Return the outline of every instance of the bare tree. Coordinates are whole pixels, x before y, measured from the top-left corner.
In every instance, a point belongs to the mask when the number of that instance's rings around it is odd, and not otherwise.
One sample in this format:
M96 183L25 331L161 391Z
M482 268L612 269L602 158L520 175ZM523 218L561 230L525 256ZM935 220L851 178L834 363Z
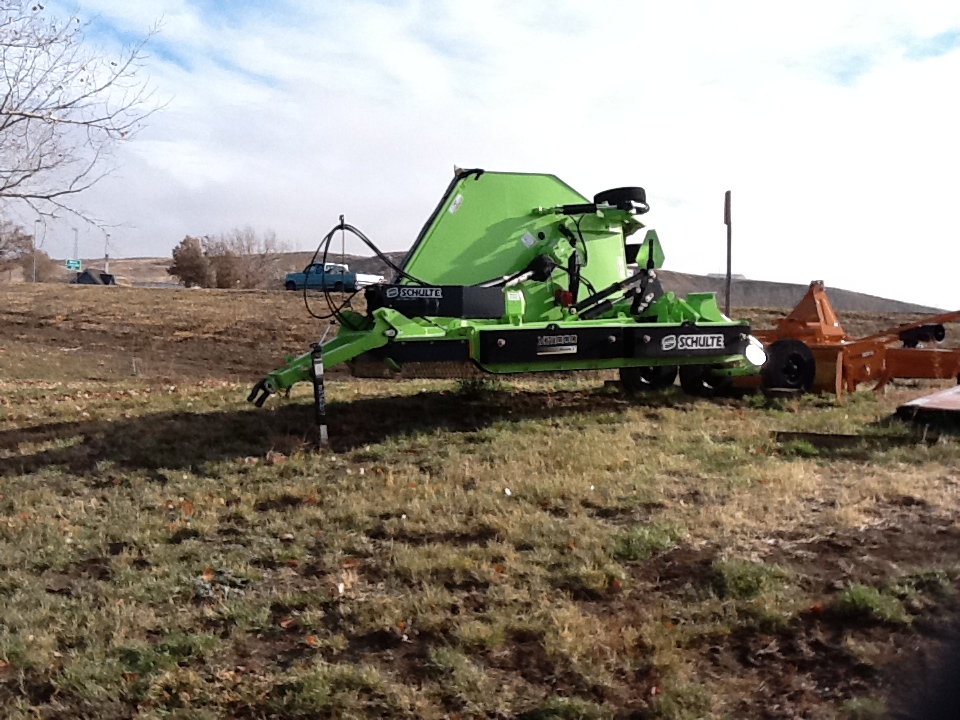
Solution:
M64 281L66 277L63 265L52 259L45 251L38 249L30 249L18 259L24 282L50 283Z
M8 220L0 220L0 272L9 271L18 266L22 257L30 253L33 246L33 238L24 232L23 228Z
M259 235L252 228L248 227L222 234L216 238L204 238L204 245L213 270L216 287L248 289L265 288L275 284L279 273L279 259L285 248L272 230Z
M286 248L271 230L260 236L250 227L215 236L200 237L186 236L173 251L173 262L167 269L168 274L177 277L180 283L188 287L200 287L228 289L254 289L275 286L283 273L281 261Z
M94 185L110 170L107 158L118 143L130 139L157 106L147 80L142 76L146 42L154 32L113 58L88 44L84 37L85 24L75 15L56 17L34 0L0 0L0 94L0 210L21 203L42 214L51 215L60 210L82 215L70 202L71 198Z

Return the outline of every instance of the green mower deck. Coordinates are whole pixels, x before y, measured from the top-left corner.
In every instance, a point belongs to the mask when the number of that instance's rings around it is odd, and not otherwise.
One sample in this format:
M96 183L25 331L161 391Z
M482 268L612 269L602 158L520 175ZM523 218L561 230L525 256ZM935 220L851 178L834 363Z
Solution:
M272 394L288 389L298 382L317 381L317 368L357 362L381 362L396 370L407 362L471 362L484 371L497 374L576 370L619 369L623 385L631 391L671 386L679 373L684 391L708 395L734 376L756 374L766 358L747 324L723 316L712 293L689 294L684 300L662 289L656 274L665 257L656 233L639 221L648 208L643 188L621 188L597 194L592 202L552 175L459 170L390 283L366 287L366 314L344 309L335 312L340 328L336 336L274 370L254 386L249 398L259 406ZM337 230L354 230L340 221L325 241Z

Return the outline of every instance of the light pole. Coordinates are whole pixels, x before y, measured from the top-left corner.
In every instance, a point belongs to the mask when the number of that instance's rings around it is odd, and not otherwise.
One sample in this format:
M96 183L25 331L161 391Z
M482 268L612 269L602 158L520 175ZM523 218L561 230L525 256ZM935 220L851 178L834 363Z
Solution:
M36 253L37 249L36 240L40 224L42 221L39 217L35 221L35 230L31 240L32 273L32 281L35 285L37 281L36 264Z

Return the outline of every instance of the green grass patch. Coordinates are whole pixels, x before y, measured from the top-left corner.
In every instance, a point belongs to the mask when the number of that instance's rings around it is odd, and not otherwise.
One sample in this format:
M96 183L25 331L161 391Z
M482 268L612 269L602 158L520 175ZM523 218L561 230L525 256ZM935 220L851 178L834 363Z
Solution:
M709 716L712 705L712 698L710 692L702 686L688 683L665 687L661 694L657 696L653 705L654 717L666 720L699 720Z
M896 596L882 592L876 588L860 584L853 584L835 596L831 604L831 609L839 616L856 621L878 621L894 623L904 623L909 622L909 616L903 604Z
M783 588L788 575L781 567L739 560L716 560L713 564L714 575L711 584L716 595L723 599L731 599L746 600L755 598L765 593L778 591Z
M596 703L577 697L563 697L554 695L547 699L543 706L523 714L523 720L596 720L611 717L613 713Z
M863 464L822 454L814 461L777 456L770 429L864 433L893 407L889 401L785 400L769 406L746 400L693 401L676 391L644 399L602 390L597 379L511 379L511 385L426 382L373 383L336 378L330 382L332 446L316 450L304 439L312 421L308 386L260 411L247 408L238 385L146 387L143 382L87 383L60 389L7 385L0 389L8 414L0 426L0 717L13 717L284 717L638 717L698 718L744 702L771 714L791 701L770 688L752 691L757 666L814 682L788 655L789 641L766 654L767 634L789 639L797 613L821 603L872 622L924 610L948 597L956 574L898 563L899 543L951 552L951 534L935 532L956 505L951 484L960 457L954 440L869 454ZM835 563L841 553L854 566L871 561L852 551L867 526L887 562L900 564L904 574L879 590L848 587L832 602L819 594L852 574ZM816 715L837 716L851 692L868 695L873 687L850 683L839 666L829 696L804 700ZM894 544L873 523L893 508L898 528ZM807 547L836 536L837 552L821 563ZM871 629L851 622L845 629L856 642ZM817 659L819 678L830 676L831 655Z
M842 705L840 714L843 720L883 720L888 717L886 703L880 699L867 697L856 697L846 701Z
M655 554L673 548L683 539L684 533L680 528L674 525L653 523L634 525L617 536L613 551L614 558L620 561L645 561Z

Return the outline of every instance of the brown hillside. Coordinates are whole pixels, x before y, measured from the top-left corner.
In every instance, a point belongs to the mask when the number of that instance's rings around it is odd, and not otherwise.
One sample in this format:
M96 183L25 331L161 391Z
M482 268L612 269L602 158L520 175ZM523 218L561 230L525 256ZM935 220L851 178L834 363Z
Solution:
M739 279L733 281L732 306L737 307L766 308L793 308L806 291L808 285ZM889 313L929 313L940 312L937 308L830 287L828 291L832 302L840 312ZM174 286L173 278L166 273L170 258L129 258L110 260L110 269L121 284L140 286ZM723 303L725 279L664 270L658 273L665 289L684 296L692 292L715 292ZM390 281L394 272L378 257L365 257L349 254L330 253L327 261L340 262L341 258L356 272L382 274ZM278 255L276 267L282 273L300 270L314 258L314 252L295 252ZM397 265L401 265L407 251L385 253ZM103 260L84 260L84 268L103 269Z

